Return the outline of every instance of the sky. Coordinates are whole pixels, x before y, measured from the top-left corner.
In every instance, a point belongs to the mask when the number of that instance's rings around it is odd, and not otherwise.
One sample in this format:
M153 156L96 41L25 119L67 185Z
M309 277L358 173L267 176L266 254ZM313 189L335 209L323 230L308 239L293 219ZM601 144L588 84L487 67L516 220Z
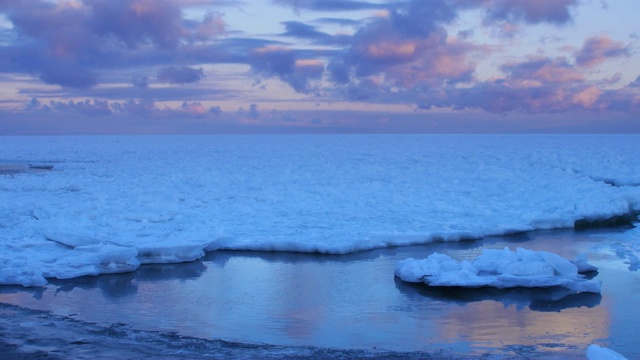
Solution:
M640 3L634 0L51 0L0 0L0 135L63 134L340 133L640 133L640 28L636 27Z

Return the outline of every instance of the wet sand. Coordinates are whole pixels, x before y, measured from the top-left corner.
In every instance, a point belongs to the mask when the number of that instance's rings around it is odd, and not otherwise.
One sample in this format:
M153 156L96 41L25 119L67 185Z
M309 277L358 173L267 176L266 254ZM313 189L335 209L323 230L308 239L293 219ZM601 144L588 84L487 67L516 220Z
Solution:
M216 340L207 340L170 333L151 332L135 330L124 324L112 324L108 326L84 322L67 317L54 315L46 311L28 309L12 305L0 303L0 356L3 360L18 359L137 359L145 358L154 359L245 359L250 358L273 359L405 359L443 359L466 360L474 357L453 356L440 351L429 354L425 352L392 352L381 350L347 350L306 347L290 347L259 344L236 343Z

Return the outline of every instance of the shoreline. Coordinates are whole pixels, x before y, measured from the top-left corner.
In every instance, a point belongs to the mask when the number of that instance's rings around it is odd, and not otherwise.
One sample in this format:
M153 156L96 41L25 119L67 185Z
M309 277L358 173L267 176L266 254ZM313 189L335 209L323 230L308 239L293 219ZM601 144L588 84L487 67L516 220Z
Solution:
M477 355L452 354L444 350L435 350L431 352L402 352L379 349L362 350L307 347L295 347L261 344L237 343L220 340L210 340L180 335L173 332L161 332L136 330L125 324L118 323L107 326L99 324L84 322L73 318L53 314L49 311L37 310L0 302L0 356L4 359L53 360L70 358L79 359L128 359L147 358L171 360L176 359L206 359L213 358L236 359L254 358L273 359L398 359L465 360L478 359ZM533 354L524 347L521 354L509 353L509 359L549 359L549 354ZM491 360L494 355L487 353L481 357ZM497 358L503 358L504 354L496 354ZM564 357L551 357L557 360Z

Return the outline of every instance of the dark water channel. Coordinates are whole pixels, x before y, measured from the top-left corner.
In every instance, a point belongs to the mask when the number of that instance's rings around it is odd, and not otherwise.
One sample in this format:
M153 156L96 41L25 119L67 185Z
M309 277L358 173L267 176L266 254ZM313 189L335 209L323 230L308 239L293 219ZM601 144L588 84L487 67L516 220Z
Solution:
M637 339L637 331L640 327L640 274L637 270L637 252L639 245L625 239L625 228L582 231L541 231L511 236L461 242L437 243L420 246L384 249L340 256L313 255L307 254L221 251L210 253L201 261L186 264L145 266L135 273L82 278L65 281L53 281L43 288L0 287L0 302L53 312L87 322L127 324L136 329L179 333L200 338L294 346L310 346L347 349L365 349L380 348L396 351L444 351L462 355L499 354L548 354L551 358L584 359L586 347L593 343L609 347L631 359L640 357L640 343ZM501 248L506 247L551 251L572 259L579 253L587 253L590 262L601 269L596 278L603 281L602 294L567 295L557 290L489 290L435 289L402 282L394 278L393 271L396 261L411 257L423 258L434 252L444 253L458 259L473 258L485 248Z

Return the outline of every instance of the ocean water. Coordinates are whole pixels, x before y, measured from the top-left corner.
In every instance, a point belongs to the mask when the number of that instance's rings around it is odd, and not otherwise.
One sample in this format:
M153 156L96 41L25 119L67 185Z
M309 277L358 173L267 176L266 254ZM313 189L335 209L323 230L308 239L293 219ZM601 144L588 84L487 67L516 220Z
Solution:
M29 318L33 325L46 320L75 334L89 328L102 335L79 342L122 344L123 338L111 339L109 329L116 328L126 338L142 337L168 351L174 342L205 343L196 353L221 351L219 341L245 349L232 356L246 357L246 344L268 344L266 354L278 357L290 351L299 355L332 349L352 357L379 351L410 352L419 359L427 352L443 358L476 356L487 353L497 357L582 358L588 343L598 343L634 357L639 353L629 338L637 305L639 232L631 228L607 230L604 236L570 229L634 223L640 210L640 151L637 135L384 135L327 136L188 136L0 137L0 302L21 306L3 308L7 319ZM458 259L472 259L484 248L501 248L506 246L548 251L570 258L584 251L601 270L602 294L569 295L555 290L440 290L404 283L393 277L394 264L401 259L426 257L437 250ZM47 349L25 330L3 341L28 349L55 350L76 358L65 336Z

